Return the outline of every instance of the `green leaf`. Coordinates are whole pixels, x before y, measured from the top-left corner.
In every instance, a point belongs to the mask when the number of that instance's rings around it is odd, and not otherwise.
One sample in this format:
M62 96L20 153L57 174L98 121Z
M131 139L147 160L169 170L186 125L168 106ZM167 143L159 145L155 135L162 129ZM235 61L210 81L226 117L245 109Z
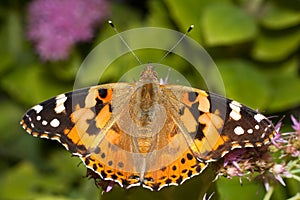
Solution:
M261 33L258 37L254 45L252 52L252 57L257 60L262 61L271 62L278 61L282 60L287 57L292 53L296 51L299 47L300 39L300 30L295 30L297 31L289 31L285 33L279 34L268 35Z
M269 101L269 86L265 76L257 69L256 69L254 65L246 61L242 60L225 60L221 61L217 61L216 63L221 73L225 86L227 97L231 98L254 109L259 108L259 110L263 110L266 108Z
M136 28L142 26L142 14L141 10L135 9L127 4L113 3L113 2L110 4L111 8L111 12L113 17L113 21L119 30L127 30L131 28ZM110 33L114 33L113 32L109 26L110 25L107 25L110 32Z
M16 11L13 11L9 12L6 10L4 11L1 9L2 14L6 16L2 23L1 21L0 38L0 53L1 57L0 62L0 74L6 71L13 66L13 62L17 59L18 59L18 54L22 53L23 48L22 47L23 44L22 37L20 17Z
M294 195L298 193L298 200L300 199L300 192L299 190L300 186L300 182L292 178L288 178L290 179L285 179L285 181L287 185L289 193ZM292 200L291 198L290 200Z
M8 140L13 136L12 132L19 130L19 119L18 119L21 115L23 111L22 110L15 102L14 102L4 98L0 100L0 111L1 109L0 116L0 122L1 120L0 127L0 141L3 142L4 140ZM16 127L18 128L13 128Z
M9 11L11 12L7 12L7 16L8 15L6 23L7 23L7 35L6 42L11 53L16 54L20 54L24 50L23 46L24 42L24 37L23 39L24 34L22 33L26 32L23 30L22 23L22 16L17 11L11 10Z
M71 186L72 182L77 182L79 177L81 177L86 172L86 168L82 163L79 167L78 164L82 162L78 157L71 156L70 152L69 152L62 147L61 146L61 150L55 151L52 153L50 159L52 167L57 170L57 180L61 180L58 182L64 182L65 184L66 185ZM64 185L63 189L66 187ZM64 163L63 165L61 164Z
M60 160L60 164L56 168L56 170L47 173L39 171L30 163L26 162L22 162L6 171L3 176L2 174L0 185L0 199L31 199L35 200L46 199L59 199L66 200L73 199L77 200L92 199L99 199L99 189L94 184L92 180L88 180L83 178L83 176L73 171L74 169L78 168L76 162L68 162L72 160L69 153L69 158L64 157L62 153L58 154L53 154L59 158L55 160ZM73 168L71 166L67 172L61 169L62 168L68 169L65 165L70 166L69 163L72 163ZM80 169L85 170L83 165ZM50 167L54 167L53 166L50 161ZM63 172L68 174L62 174Z
M164 0L169 9L170 12L174 19L178 24L183 31L192 24L199 25L199 21L204 8L211 2L208 0L197 1L191 0L184 0L186 1L178 0Z
M168 17L169 17L169 13L167 12L165 12L165 6L162 1L148 1L149 7L149 13L146 20L147 22L147 26L163 27L168 28L174 28Z
M6 171L5 176L1 177L0 188L0 199L31 199L34 192L34 187L40 177L39 176L35 169L30 163L25 162L18 165L17 166ZM26 178L26 177L30 177L30 181Z
M50 98L61 93L71 90L71 87L62 83L60 84L50 76L46 69L42 66L36 64L34 65L19 67L12 71L0 80L0 86L12 97L29 105L33 105Z
M24 139L26 135L25 134L26 132L24 131L24 137L22 137L23 135L19 133L22 132L21 128L19 124L22 115L24 111L18 106L18 104L10 99L4 98L3 97L0 101L0 122L1 120L0 127L0 154L5 156L8 160L12 159L13 160L17 158L20 158L24 156L24 154L29 153L32 148L32 146L29 150L28 148L24 149ZM8 164L8 162L4 162L0 164Z
M190 36L195 39L200 40L201 31L200 26L203 10L207 5L211 3L211 1L209 0L200 0L202 1L188 0L183 1L181 0L164 0L172 17L174 22L178 25L179 29L183 32L187 30L187 29L191 24L195 25L195 26L194 30L189 33L189 37Z
M31 199L34 200L87 200L84 198L80 198L68 197L56 195L43 194L45 195L37 195Z
M272 100L269 105L269 109L271 109L275 111L283 111L300 105L300 97L299 93L300 89L300 79L296 77L286 76L277 76L279 77L274 77L271 81L273 89L274 87L273 93Z
M264 14L261 16L260 23L265 27L271 29L283 29L294 26L300 24L300 14L299 10L300 8L289 8L282 6L280 6L273 2L268 2L268 4L266 5Z
M82 62L81 58L76 50L73 50L73 51L69 59L65 61L61 61L52 63L50 63L50 69L57 78L64 81L69 80L73 81L75 78L79 68L82 63Z
M242 184L241 186L239 178L228 179L224 178L220 178L217 182L218 192L220 196L219 200L220 199L239 199L248 200L259 199L263 199L265 192L261 186L254 182L249 182L248 180L242 179Z
M277 112L287 110L300 105L300 97L299 93L300 89L300 79L298 75L298 58L294 58L289 60L281 65L274 68L269 68L262 70L268 80L271 87L269 88L271 101L269 101L268 106L268 110L272 110L273 112Z
M231 45L235 43L239 43L244 42L251 40L256 36L257 32L257 28L254 19L247 15L244 11L237 7L229 3L216 3L209 6L205 9L202 18L202 27L204 40L208 46Z

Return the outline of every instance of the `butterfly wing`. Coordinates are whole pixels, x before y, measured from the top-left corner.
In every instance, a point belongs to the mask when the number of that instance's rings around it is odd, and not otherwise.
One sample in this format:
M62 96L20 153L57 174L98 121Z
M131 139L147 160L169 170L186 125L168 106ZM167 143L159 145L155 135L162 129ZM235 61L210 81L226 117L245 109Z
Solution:
M189 178L202 172L208 161L216 160L235 148L254 147L269 143L275 131L270 121L261 114L234 101L193 88L173 85L159 85L157 105L153 103L153 116L152 127L153 137L144 137L136 127L141 121L137 116L141 111L134 103L138 97L136 85L124 83L117 83L92 87L60 95L36 106L29 110L22 119L21 124L25 130L34 136L56 140L63 144L72 154L80 157L88 168L97 173L102 179L115 181L125 188L140 185L152 190L158 190L167 185L177 185Z
M78 90L60 95L35 106L26 113L21 121L22 127L30 134L36 137L45 138L59 141L64 147L74 155L79 156L83 161L87 167L98 173L100 177L106 180L113 180L125 187L132 185L140 185L139 175L134 167L138 165L139 158L134 158L130 152L135 151L132 148L132 139L130 135L123 133L115 122L118 116L114 116L112 105L112 97L114 92L119 91L113 95L117 95L120 101L118 105L121 105L130 98L130 92L133 91L133 85L125 83L117 83L97 86L89 88Z
M163 96L171 97L165 102L168 102L170 108L170 112L175 122L184 134L190 148L197 159L206 162L217 160L222 157L230 151L236 148L253 147L259 147L265 144L269 144L275 133L275 129L271 122L263 115L237 102L218 95L189 87L173 85L162 85Z

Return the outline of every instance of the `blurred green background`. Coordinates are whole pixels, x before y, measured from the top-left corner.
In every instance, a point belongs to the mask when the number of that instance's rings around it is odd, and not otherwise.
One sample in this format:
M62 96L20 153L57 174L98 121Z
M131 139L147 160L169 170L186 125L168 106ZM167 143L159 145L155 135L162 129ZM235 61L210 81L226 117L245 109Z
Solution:
M101 199L150 199L154 198L161 199L203 199L196 195L209 183L197 182L197 177L176 188L171 187L170 196L167 189L155 194L140 188L127 191L117 188L102 197L100 189L96 188L93 181L85 178L85 168L78 158L72 157L59 143L31 137L19 125L19 121L28 108L56 95L72 90L77 71L85 57L98 43L116 34L106 22L107 19L112 19L120 32L134 28L149 26L162 27L184 32L193 23L195 27L188 36L199 42L208 52L216 63L224 81L227 96L262 112L268 116L278 116L275 121L285 115L284 129L289 130L290 125L289 114L300 117L300 0L275 0L271 1L255 0L149 0L145 1L133 0L118 0L108 1L109 14L95 29L94 36L90 41L77 43L73 46L67 59L58 61L42 61L32 43L27 37L27 6L32 1L20 0L2 0L0 4L0 140L0 199ZM265 192L262 183L244 181L241 187L238 180L219 179L209 191L214 193L213 199L262 199ZM101 80L104 83L117 81L124 73L137 64L132 55L128 54L108 68ZM194 74L188 63L171 54L163 61L183 74L195 87L201 88L205 87ZM272 200L287 199L300 192L300 185L292 180L287 180L287 187L276 186ZM141 51L137 53L144 63L159 60L163 54L156 55Z

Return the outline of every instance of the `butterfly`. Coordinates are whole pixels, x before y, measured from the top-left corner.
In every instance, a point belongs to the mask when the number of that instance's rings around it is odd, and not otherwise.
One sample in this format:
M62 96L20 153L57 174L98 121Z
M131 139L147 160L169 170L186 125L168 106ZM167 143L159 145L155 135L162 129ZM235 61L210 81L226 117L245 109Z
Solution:
M259 147L269 144L275 133L275 129L272 123L263 115L237 102L212 93L190 87L178 85L160 84L157 72L149 64L141 74L139 81L132 83L115 83L100 85L82 89L59 95L33 107L22 118L21 125L28 133L36 137L45 138L58 141L72 154L79 157L88 169L98 174L101 179L113 181L125 188L136 186L142 186L151 190L157 191L166 186L182 184L186 180L201 173L210 162L217 161L236 148Z

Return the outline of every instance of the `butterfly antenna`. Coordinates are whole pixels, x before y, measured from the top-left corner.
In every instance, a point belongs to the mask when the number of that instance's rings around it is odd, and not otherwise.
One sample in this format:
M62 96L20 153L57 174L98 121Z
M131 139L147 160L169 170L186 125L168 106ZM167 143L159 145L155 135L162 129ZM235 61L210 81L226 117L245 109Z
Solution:
M162 63L160 62L171 53L179 44L186 36L194 27L194 25L190 25L190 27L188 29L181 37L174 46L170 49L168 51L159 61L158 63Z
M124 44L129 50L135 58L139 64L143 64L142 63L138 57L133 51L128 44L124 39L117 29L114 25L112 21L110 19L108 22L113 29L119 37Z

